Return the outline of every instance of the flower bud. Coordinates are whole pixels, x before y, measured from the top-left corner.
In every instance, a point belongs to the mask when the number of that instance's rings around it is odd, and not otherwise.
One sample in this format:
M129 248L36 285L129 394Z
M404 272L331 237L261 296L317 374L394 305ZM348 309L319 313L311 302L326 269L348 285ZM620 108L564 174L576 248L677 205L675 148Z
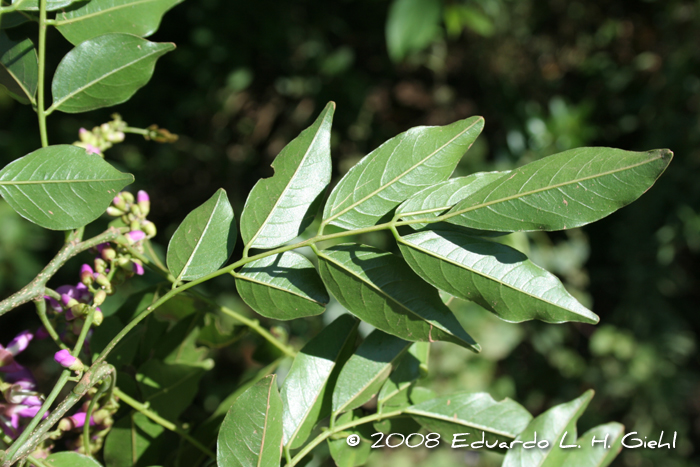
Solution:
M81 268L81 282L86 285L91 285L94 279L93 275L94 273L93 269L87 264L83 264Z
M79 137L82 142L87 143L91 142L93 138L92 134L87 130L84 128L80 128L79 131Z
M128 207L126 201L122 195L121 193L114 197L114 198L112 202L113 205L119 209L123 211L127 211Z
M124 198L126 202L130 204L134 203L135 200L134 195L127 191L124 191L120 193L123 198Z
M148 238L152 238L153 237L157 234L157 230L155 225L153 222L149 221L146 220L141 223L141 230L146 234Z
M116 250L110 246L109 247L103 248L101 254L102 259L106 261L111 261L115 259L117 254Z
M109 280L107 277L100 273L101 274L98 274L95 280L97 284L103 287L106 287L111 285Z
M104 316L102 311L98 308L97 308L94 313L93 318L93 325L96 326L100 326L104 320Z
M95 258L94 262L95 270L96 272L101 273L105 273L107 269L108 264L101 258Z
M106 213L110 216L114 217L118 217L124 215L125 213L119 209L113 206L109 206L106 211Z
M143 190L139 190L137 194L137 204L140 209L143 216L147 216L150 211L150 198L147 192Z
M62 304L68 308L72 308L80 303L75 299L66 294L62 294L61 298Z
M71 313L75 317L82 317L87 315L89 309L88 305L87 305L83 303L79 303L70 308Z
M143 231L139 230L132 230L132 231L126 234L126 236L130 239L133 244L142 240L146 237L146 235Z
M55 361L65 368L67 368L73 371L80 371L84 369L84 365L79 359L75 357L66 349L62 349L55 353L54 357Z
M103 290L98 290L95 294L93 299L93 303L96 307L97 306L101 305L105 300L107 296L106 292Z
M137 219L135 217L135 219L131 221L130 226L129 226L132 231L139 231L141 226L141 222ZM136 206L131 207L134 208L138 209L138 207ZM136 216L136 214L133 215Z
M117 258L116 263L119 267L126 267L130 264L131 260L130 257L126 256L121 256Z

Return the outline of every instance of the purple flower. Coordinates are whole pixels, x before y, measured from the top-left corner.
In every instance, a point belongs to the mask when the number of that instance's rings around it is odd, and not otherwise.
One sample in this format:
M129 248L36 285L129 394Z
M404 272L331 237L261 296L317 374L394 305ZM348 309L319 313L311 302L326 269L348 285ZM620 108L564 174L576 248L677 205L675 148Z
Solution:
M146 236L146 235L143 231L139 230L134 230L126 234L129 239L134 243L142 240L147 237Z
M24 368L14 361L14 357L26 349L33 336L31 332L25 330L19 334L9 343L7 347L0 346L0 371L7 373L14 373L22 370Z
M98 148L95 146L91 144L86 144L85 148L89 155L90 154L102 155L102 151Z
M137 275L143 275L145 271L144 272L144 267L139 263L135 261L132 261L131 266L133 272Z
M54 357L55 361L64 367L69 368L77 362L77 358L70 354L69 350L63 349L55 353Z
M150 198L147 192L143 190L139 190L137 193L137 203L145 203L150 202Z

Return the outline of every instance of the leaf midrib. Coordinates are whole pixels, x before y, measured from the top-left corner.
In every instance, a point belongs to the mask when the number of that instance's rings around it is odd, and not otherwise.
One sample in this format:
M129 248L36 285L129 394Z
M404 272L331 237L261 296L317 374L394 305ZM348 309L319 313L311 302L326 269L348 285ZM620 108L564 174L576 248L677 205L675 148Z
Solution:
M402 173L364 197L349 206L343 210L329 217L328 219L324 220L324 224L327 224L338 218L359 205L363 203L385 189L391 186L406 175L418 167L441 151L446 147L472 128L478 123L482 121L482 118L477 118L477 120L440 147Z
M254 279L249 276L244 275L245 271L240 271L239 273L235 273L234 276L235 278L247 281L264 286L268 287L297 296L310 302L323 306L322 303L314 299L309 296L302 295L298 292L283 288L279 286L259 280Z
M452 417L448 417L434 412L427 412L416 409L412 407L409 407L403 411L406 413L417 415L448 422L470 427L512 439L514 439L518 436L514 436L510 433L506 433L480 424L469 422L460 418L456 420ZM457 423L459 422L465 422L463 423Z
M61 20L56 20L54 23L55 26L61 26L74 23L91 18L114 11L125 8L137 6L143 4L157 2L161 0L137 0L137 1L130 3L116 6L84 15ZM67 14L65 13L61 13L62 17L66 18Z
M412 315L429 324L436 327L462 341L462 339L456 336L451 332L443 327L440 323L429 320L421 316L390 295L389 295L372 283L366 280L342 264L322 252L318 252L318 256L325 259L340 268L346 271L376 291L380 294L398 305ZM472 345L467 342L470 347Z
M271 408L270 401L274 383L275 381L275 377L276 376L272 375L270 383L268 386L268 393L266 401L265 420L264 422L262 435L260 448L257 461L257 467L261 466L263 454L267 432L267 427L270 410Z
M516 199L545 191L551 190L597 178L603 177L628 170L636 168L663 158L664 152L659 155L639 163L585 177L571 180L553 185L548 185L544 187L525 192L519 193L487 202L483 202L461 210L453 212L449 212L438 218L443 220L475 210L484 208L496 204ZM491 183L496 183L502 180L497 180Z
M267 223L273 215L278 207L292 182L295 178L310 153L313 146L325 123L326 118L325 115L311 142L308 146L300 162L290 177L289 182L285 185L266 218L260 225L254 235L248 243L251 247L260 234ZM273 181L275 174L267 180ZM272 166L274 170L274 161Z
M18 85L22 90L28 99L29 99L30 103L36 105L36 101L34 95L30 95L28 90L22 81L18 79L17 75L10 70L10 68L5 65L5 63L0 62L0 65L7 73ZM36 57L36 51L35 54Z
M115 74L133 65L154 55L164 51L168 46L172 46L172 44L164 43L148 43L158 47L149 53L138 58L108 72L78 88L60 99L55 101L47 111L50 112L59 107L66 101L71 98L91 87L110 76Z
M114 182L126 180L130 180L132 177L122 177L124 178L107 179L103 178L91 179L61 180L22 181L0 181L0 186L27 185L59 184L87 183L104 182Z
M219 206L219 198L216 203L209 216L207 222L202 231L200 237L197 242L181 271L177 277L175 283L179 282L185 274L197 251L203 242L203 240L210 225Z
M410 248L413 248L435 258L471 272L477 275L491 280L514 291L522 293L534 299L556 307L570 312L580 316L584 316L577 312L568 308L565 308L559 305L520 289L516 288L512 285L502 281L502 280L471 268L465 265L426 249L406 240L401 236L399 241ZM465 249L461 246L457 245L461 249Z

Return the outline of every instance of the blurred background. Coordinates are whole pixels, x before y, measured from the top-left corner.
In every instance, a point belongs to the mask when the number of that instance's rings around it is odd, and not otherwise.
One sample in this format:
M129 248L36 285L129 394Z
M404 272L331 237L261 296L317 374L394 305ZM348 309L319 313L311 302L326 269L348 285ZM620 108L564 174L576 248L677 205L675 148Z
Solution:
M700 361L698 357L700 212L700 2L688 0L641 1L499 0L319 0L279 1L200 0L184 2L169 12L152 40L176 42L178 49L159 60L153 80L126 104L81 115L53 114L48 122L52 144L75 142L79 127L93 128L117 112L133 127L157 124L181 136L175 145L159 145L134 135L106 153L108 161L136 175L135 189L148 189L153 203L151 218L159 228L157 240L163 246L186 214L224 186L239 216L246 196L258 178L272 175L270 164L281 148L307 126L330 99L337 103L332 140L336 177L385 140L416 125L443 125L475 114L486 117L486 129L458 168L458 174L507 169L577 146L609 146L632 150L670 148L676 155L665 175L640 200L592 226L564 232L514 235L508 240L542 266L557 274L572 292L602 318L599 325L504 324L471 303L454 303L453 309L484 350L478 357L451 347L434 346L430 377L423 384L442 394L460 390L483 390L518 400L535 414L593 388L597 394L579 425L579 432L613 419L651 439L678 431L676 450L625 449L613 465L681 467L700 466ZM0 298L27 284L61 245L62 234L42 230L23 220L0 200ZM195 424L208 416L244 374L274 359L253 336L247 336L218 353L217 368L201 387L197 406L184 415ZM14 102L0 89L0 167L40 146L36 118L30 108ZM498 465L501 459L452 449L424 450L397 449L373 453L370 466L441 465ZM267 323L299 345L315 333L339 305L333 305L325 318ZM38 325L30 306L2 318L0 342L6 343L18 330ZM49 74L71 47L56 31L49 31ZM210 288L221 300L252 315L236 297L231 277ZM75 260L52 282L53 286L76 281L80 260ZM391 249L390 243L381 235L361 240ZM35 33L36 25L28 24L9 31Z

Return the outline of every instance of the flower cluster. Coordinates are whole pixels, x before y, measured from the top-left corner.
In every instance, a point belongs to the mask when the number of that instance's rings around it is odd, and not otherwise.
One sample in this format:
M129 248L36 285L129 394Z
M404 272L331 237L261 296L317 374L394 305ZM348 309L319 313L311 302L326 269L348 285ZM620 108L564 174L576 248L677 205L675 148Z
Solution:
M43 402L43 396L36 391L36 382L32 374L28 369L16 362L15 357L27 348L34 335L28 331L23 331L10 342L6 347L0 346L0 389L4 402L0 401L0 427L5 434L14 440L24 429L23 419L31 419L38 413Z
M80 140L72 144L85 148L90 153L103 156L103 152L113 146L113 144L123 142L125 137L124 130L128 126L121 118L120 114L112 114L113 121L94 127L90 132L84 128L79 129L79 136Z

